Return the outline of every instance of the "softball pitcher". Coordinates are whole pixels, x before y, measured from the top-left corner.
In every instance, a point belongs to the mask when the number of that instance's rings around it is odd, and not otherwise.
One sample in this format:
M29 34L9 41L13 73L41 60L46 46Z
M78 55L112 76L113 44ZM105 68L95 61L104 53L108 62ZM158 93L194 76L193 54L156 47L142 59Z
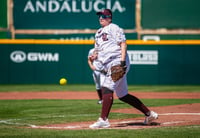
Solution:
M128 72L130 67L129 58L127 54L127 50L126 39L123 30L117 25L113 23L112 22L112 13L110 9L105 9L105 10L98 12L97 13L101 27L102 28L98 29L95 35L95 49L98 53L98 59L102 64L107 73L103 82L102 83L102 98L103 102L102 105L101 114L98 120L93 124L88 127L93 128L106 128L110 126L108 119L109 114L113 103L113 92L116 92L116 94L120 100L134 107L140 111L146 116L145 119L144 124L149 124L154 120L158 118L158 114L154 112L149 110L138 98L128 93L127 79L126 76ZM114 74L117 74L118 70L119 70L120 77ZM117 69L113 69L115 68L117 64ZM121 71L124 73L120 73Z

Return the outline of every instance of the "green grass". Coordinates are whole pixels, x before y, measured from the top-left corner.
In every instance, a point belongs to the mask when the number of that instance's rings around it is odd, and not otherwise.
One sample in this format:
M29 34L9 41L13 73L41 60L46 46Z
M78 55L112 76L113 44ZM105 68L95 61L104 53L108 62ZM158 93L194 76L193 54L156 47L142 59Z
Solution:
M123 137L129 138L130 137L146 137L148 134L148 137L175 137L180 138L189 136L189 132L193 134L191 136L198 136L199 132L199 126L181 127L156 128L152 129L136 130L51 130L41 129L43 130L35 129L30 129L24 128L30 125L36 125L55 124L72 122L87 121L94 121L99 117L99 113L101 106L96 104L96 100L0 100L0 133L0 137L29 137L33 138L38 137L79 137L88 138L93 137L97 138L104 137L118 138ZM158 106L176 105L183 104L200 103L200 99L142 99L145 104L149 106ZM113 113L111 111L110 119L119 119L132 118L142 116L137 114ZM113 109L130 108L130 106L116 99L114 100ZM178 135L177 133L182 133Z
M1 132L0 137L11 138L198 138L200 134L200 126L185 126L183 127L172 127L158 128L139 130L88 130L77 130L73 131L67 130L59 130L35 129L15 128L7 128L5 127Z
M1 104L0 113L0 119L4 120L8 120L10 119L16 123L27 124L41 125L42 124L51 124L72 122L87 121L95 120L99 117L99 113L101 106L97 104L96 105L96 100L0 100L0 106ZM167 100L169 99L143 99L143 102L147 105L152 107L155 106L161 106L176 105L183 104L200 103L200 99L173 99ZM117 113L111 113L110 115L110 119L127 118L137 117L138 115L127 114ZM131 108L129 105L122 102L118 100L114 100L114 103L112 109ZM132 109L135 110L137 109Z
M64 85L64 86L52 84L53 85L37 85L33 84L35 85L0 85L0 92L11 92L15 91L21 92L40 91L77 91L81 92L82 91L94 91L95 89L94 85L71 85L73 84ZM200 85L162 85L157 86L155 85L129 85L129 91L144 92L200 92Z
M72 122L87 121L95 121L99 117L101 106L96 104L96 100L54 100L39 99L35 100L0 100L0 138L4 137L7 138L64 138L102 138L106 137L113 138L177 138L196 138L200 136L200 125L193 126L169 127L157 128L134 130L115 130L111 129L93 130L63 130L41 129L31 129L26 127L30 125L36 125L55 124ZM74 91L78 92L85 91L95 91L94 85L67 85L63 86L57 85L0 85L0 92L14 92L47 91ZM168 86L129 86L129 91L146 92L200 92L200 86ZM200 99L141 99L148 107L175 105L196 103L200 103ZM111 112L109 118L112 119L119 119L132 118L142 116L138 114L114 113ZM112 109L131 108L130 106L122 102L115 98Z

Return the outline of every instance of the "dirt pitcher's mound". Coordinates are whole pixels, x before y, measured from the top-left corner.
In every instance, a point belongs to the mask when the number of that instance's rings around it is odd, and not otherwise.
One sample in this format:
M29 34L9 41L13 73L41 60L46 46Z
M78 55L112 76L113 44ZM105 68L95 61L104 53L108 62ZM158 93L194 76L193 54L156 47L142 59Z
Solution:
M200 103L196 103L194 104L187 104L174 106L156 107L152 107L151 110L153 110L159 113L159 119L152 122L152 124L147 126L143 124L144 117L140 118L129 119L113 120L109 120L111 124L111 127L107 129L140 129L156 127L174 126L183 125L200 125ZM80 129L89 129L89 127L88 126L95 122L74 122L76 123L58 124L42 126L31 126L32 128L36 128L55 129L71 129L75 130ZM124 109L112 110L112 112L125 113L135 114L139 114L141 113L136 110L131 108L127 109Z

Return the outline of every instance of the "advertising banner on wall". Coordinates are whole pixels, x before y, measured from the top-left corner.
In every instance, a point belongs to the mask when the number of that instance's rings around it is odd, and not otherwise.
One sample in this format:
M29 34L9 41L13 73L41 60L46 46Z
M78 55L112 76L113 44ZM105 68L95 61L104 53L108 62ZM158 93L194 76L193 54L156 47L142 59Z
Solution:
M125 29L135 29L135 0L78 0L22 0L14 0L14 7L13 11L14 19L14 25L16 29L96 29L99 27L98 18L96 12L100 11L107 8L112 10L113 14L113 22L117 23L120 26Z
M67 78L69 84L93 84L92 71L89 67L87 62L87 58L89 50L94 46L92 45L78 45L38 44L0 44L0 84L54 84L58 83L59 79L63 77ZM157 85L161 84L161 85L165 84L169 85L173 84L200 84L200 78L199 80L200 72L200 60L199 56L200 46L194 45L147 45L129 45L128 50L128 55L130 60L131 66L127 76L127 80L129 84L133 84L140 85L140 84L151 85L155 84Z

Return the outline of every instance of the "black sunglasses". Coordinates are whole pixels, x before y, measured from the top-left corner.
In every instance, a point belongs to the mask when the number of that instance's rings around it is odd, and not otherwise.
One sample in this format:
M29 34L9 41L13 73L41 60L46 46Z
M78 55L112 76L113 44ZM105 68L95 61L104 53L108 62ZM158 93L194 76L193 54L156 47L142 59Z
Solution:
M103 18L104 19L112 17L109 15L104 15L102 14L98 16L100 17L98 18Z

